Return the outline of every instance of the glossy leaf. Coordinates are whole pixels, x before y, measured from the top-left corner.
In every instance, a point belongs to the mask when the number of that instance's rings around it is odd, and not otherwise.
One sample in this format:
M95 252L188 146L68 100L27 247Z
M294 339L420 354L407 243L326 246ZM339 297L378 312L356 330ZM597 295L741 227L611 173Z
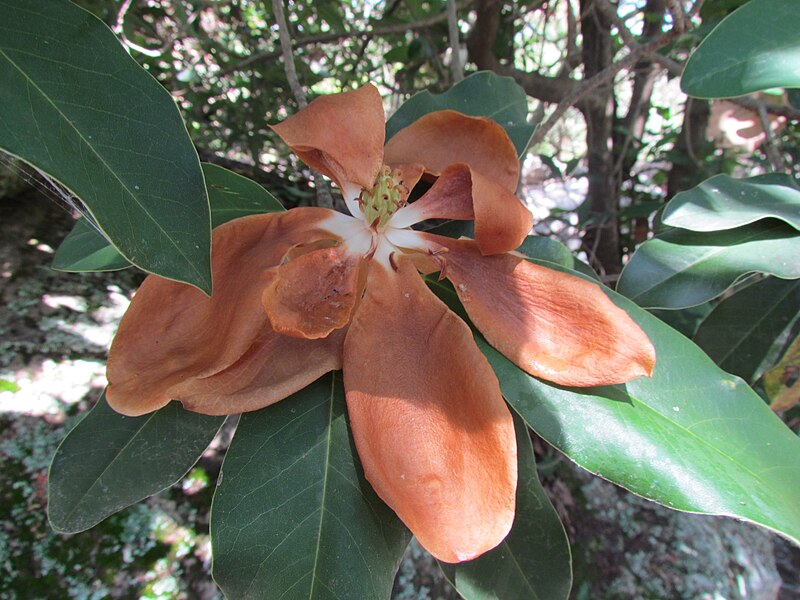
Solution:
M716 175L687 191L677 194L665 208L662 218L663 224L695 231L716 231L734 228L768 218L779 219L800 230L800 190L791 176L782 173L737 180L726 175Z
M411 534L366 482L356 456L346 416L346 407L340 373L328 375L301 391L275 405L242 416L233 441L227 453L212 507L211 526L215 579L228 598L388 598L399 563Z
M123 269L131 266L130 262L122 256L94 226L84 217L78 220L72 230L57 249L51 265L53 269L68 272L111 271Z
M797 34L800 29L800 12L795 2L788 0L752 0L728 16L708 35L688 61L681 80L681 86L684 92L692 96L706 98L732 97L776 87L800 87L800 38Z
M793 324L800 314L800 280L787 280L766 278L735 293L718 304L701 324L693 340L724 370L741 377L751 383L755 382L769 365L764 365L777 339Z
M70 431L57 450L50 467L48 486L49 491L48 510L50 522L55 530L66 533L76 533L87 529L114 513L172 485L186 474L212 440L225 417L213 417L184 411L178 403L171 403L158 411L142 417L125 417L110 408L103 394L95 407Z
M628 300L606 289L611 300L628 312L647 334L656 348L657 360L653 378L639 378L622 385L570 389L553 386L526 374L478 336L477 342L496 372L505 398L537 433L579 465L635 493L677 510L737 517L770 528L800 543L800 441L743 381L722 371L695 344ZM432 286L448 303L457 302L453 288L437 283Z
M522 598L548 600L568 599L572 580L570 546L563 527L538 478L531 442L526 425L519 416L514 415L517 438L519 469L516 516L511 532L500 546L472 561L458 564L439 563L447 578L466 600L516 600Z
M254 214L280 211L284 210L279 201L270 193L254 181L221 167L204 162L202 167L208 191L212 223L214 227L233 219ZM80 219L57 250L52 265L54 269L72 272L117 270L131 265L96 229L86 224L84 219Z
M211 291L210 254L210 216L198 157L170 94L133 60L102 21L68 1L30 2L0 0L0 132L0 148L36 167L71 190L84 203L104 233L129 261L145 270Z
M536 126L527 123L527 97L523 89L509 77L502 77L487 71L483 71L469 76L442 94L433 94L427 91L420 92L404 103L388 120L386 126L386 140L390 138L400 130L428 113L441 110L450 109L472 116L482 116L491 118L503 127L511 139L519 156L523 154Z
M215 227L236 218L262 213L279 212L285 210L278 200L269 192L256 182L222 167L208 163L203 163L202 168L208 190L208 194L211 211L212 226Z
M749 273L760 272L787 279L800 278L800 262L797 258L800 251L800 233L781 221L769 220L721 232L700 233L677 229L670 230L647 241L638 248L623 271L618 282L617 291L644 307L677 309L701 304L719 295L740 278Z

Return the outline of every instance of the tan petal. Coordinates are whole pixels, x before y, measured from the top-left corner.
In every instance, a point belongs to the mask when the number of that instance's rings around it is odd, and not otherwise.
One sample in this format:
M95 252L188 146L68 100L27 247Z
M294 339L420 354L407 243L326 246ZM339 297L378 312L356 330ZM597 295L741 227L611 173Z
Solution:
M350 252L345 243L332 247L318 249L296 257L287 263L274 268L275 276L271 284L265 288L262 298L264 308L273 328L284 335L309 339L325 338L333 331L347 325L358 298L360 289L359 280L363 258Z
M347 333L344 355L344 384L354 439L366 476L380 497L394 510L428 551L442 561L455 562L471 559L498 545L509 531L514 515L516 481L516 443L512 419L501 395L496 377L482 354L478 351L468 327L429 291L409 260L397 257L398 272L374 263L370 270L365 296Z
M259 409L277 402L302 389L327 372L341 368L343 343L345 330L337 330L325 339L311 340L282 336L266 326L248 351L235 363L226 369L210 377L189 380L172 388L172 397L182 402L186 409L210 415L234 414Z
M380 94L374 86L367 84L357 90L317 97L307 107L284 121L271 127L305 163L337 182L341 188L345 183L353 183L365 189L372 187L382 165L383 147L385 136L384 113Z
M509 251L519 247L532 228L532 216L529 210L509 191L462 163L457 163L447 167L428 192L420 199L399 210L393 217L390 223L393 227L406 227L431 218L465 220L475 219L475 237L482 254L495 254Z
M533 375L565 386L592 386L622 383L637 377L651 375L655 362L655 350L648 338L627 313L613 304L598 285L577 277L540 266L512 254L482 256L475 242L468 240L453 240L427 234L449 250L444 256L446 263L445 274L452 282L470 318L491 344L521 368Z
M228 368L245 353L268 324L261 300L263 289L269 282L267 269L279 263L290 248L302 243L333 237L324 227L334 213L325 209L305 208L286 212L252 216L234 220L215 229L212 235L212 269L214 292L210 298L192 287L155 276L146 278L122 320L109 352L107 400L114 409L126 415L136 416L158 409L172 399L171 387L190 379L207 377Z
M500 125L488 118L467 116L452 110L445 110L427 114L400 131L389 140L384 151L384 159L387 164L394 164L418 162L423 164L428 172L439 175L452 163L466 163L475 171L514 193L519 179L519 163L514 145Z

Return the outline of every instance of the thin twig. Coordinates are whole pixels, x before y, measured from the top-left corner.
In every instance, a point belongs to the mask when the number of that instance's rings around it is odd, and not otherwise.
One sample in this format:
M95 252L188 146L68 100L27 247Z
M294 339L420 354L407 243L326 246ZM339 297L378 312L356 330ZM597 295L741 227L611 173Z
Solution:
M603 70L576 87L559 102L555 109L543 123L537 129L529 145L533 147L539 144L568 109L577 103L596 88L612 80L619 71L634 65L645 56L653 54L662 47L668 44L680 35L678 31L673 29L648 43L636 46L627 56Z
M782 172L782 164L781 155L771 131L771 124L766 109L764 101L758 101L757 110L759 118L765 137L764 144L765 152L772 168L773 172Z
M363 31L330 32L319 34L296 40L291 41L292 50L308 45L334 43L345 39L357 37L364 38L379 37L424 29L446 21L448 17L447 10L439 14L411 23L401 23L378 27ZM275 50L251 55L232 66L225 69L224 73L230 73L258 61L274 59L281 56L283 52ZM473 0L457 3L457 8L460 10L470 5Z
M285 73L294 97L300 109L305 108L308 104L305 93L298 79L293 57L291 40L281 0L272 0L272 6L278 28L283 61ZM328 208L334 208L333 198L327 182L320 173L312 170L314 182L317 194L317 205Z
M451 69L453 82L457 83L464 78L463 65L461 61L458 22L456 0L447 0L448 33L451 52Z
M304 92L298 78L294 62L291 39L285 17L281 0L272 0L272 7L278 28L281 50L284 66L285 73L287 78L293 95L300 109L305 108L308 103Z

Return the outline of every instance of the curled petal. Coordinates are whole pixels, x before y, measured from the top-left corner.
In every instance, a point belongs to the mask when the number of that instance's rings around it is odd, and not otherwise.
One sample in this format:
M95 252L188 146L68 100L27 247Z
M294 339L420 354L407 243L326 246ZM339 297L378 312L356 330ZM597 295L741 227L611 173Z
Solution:
M291 260L287 263L274 268L275 276L271 284L265 288L262 298L264 308L274 329L284 335L309 339L316 339L328 336L332 331L346 326L350 319L361 289L359 279L363 259L360 255L352 254L345 243L336 246L314 250Z
M464 220L475 219L475 237L482 254L497 254L515 249L522 243L532 227L532 215L514 194L464 164L460 163L448 166L427 193L417 201L399 210L389 222L393 227L402 228L433 218Z
M511 416L501 395L496 377L482 354L478 351L468 327L429 291L409 260L397 257L397 271L375 264L370 269L365 296L346 335L344 355L344 380L348 408L354 439L366 476L380 497L394 510L428 551L445 562L457 562L471 559L498 545L509 531L514 515L516 480L516 442Z
M338 330L321 340L308 340L283 336L266 326L245 354L236 362L225 370L206 378L192 379L171 389L173 398L182 402L185 409L211 415L233 414L259 409L281 400L305 387L327 372L341 368L344 330Z
M107 398L112 408L126 415L137 416L160 408L172 399L172 387L191 379L208 377L229 367L245 354L268 323L261 302L263 289L269 282L267 270L280 262L291 248L301 243L334 237L325 225L338 216L330 210L304 207L287 212L251 216L234 220L215 229L212 234L212 270L215 291L210 298L192 287L151 275L143 283L122 320L109 352L107 371L109 383Z
M440 175L452 163L466 163L474 170L514 194L519 177L519 163L514 145L500 125L488 118L467 116L452 110L444 110L427 114L400 131L389 140L384 151L384 159L387 164L421 162L429 173Z
M474 241L468 240L453 240L427 234L428 239L434 239L450 250L445 256L447 277L451 280L470 318L491 344L525 371L535 376L566 386L593 386L623 383L640 376L650 376L655 363L655 350L647 336L623 310L615 306L596 284L577 277L540 266L512 254L482 256Z
M349 183L368 189L372 187L382 165L383 147L385 136L383 105L378 90L369 83L357 90L317 97L305 108L286 120L271 127L305 163L334 180L341 188Z

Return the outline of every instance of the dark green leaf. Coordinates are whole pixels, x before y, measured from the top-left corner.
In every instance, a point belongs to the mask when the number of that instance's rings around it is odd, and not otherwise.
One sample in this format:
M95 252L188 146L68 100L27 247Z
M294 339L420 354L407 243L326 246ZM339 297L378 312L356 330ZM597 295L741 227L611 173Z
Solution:
M678 310L656 309L648 309L650 313L654 315L674 329L691 339L699 327L701 323L711 311L713 307L713 302L708 302L702 304Z
M554 263L569 268L574 268L575 261L573 255L566 246L556 240L545 237L533 235L528 235L518 250L527 256Z
M771 174L740 180L734 179L726 175L716 175L688 191L677 194L665 208L662 219L664 224L695 231L716 231L734 228L767 218L774 218L782 220L800 230L800 190L790 175Z
M458 564L440 564L445 575L466 600L506 600L528 599L555 600L568 598L572 580L570 547L564 529L537 476L532 446L526 425L518 416L514 415L517 438L519 469L516 516L511 532L500 546L472 561Z
M741 377L751 383L755 382L770 365L764 364L776 342L784 331L794 323L800 313L800 280L787 280L767 278L747 287L720 302L702 323L693 340L724 370Z
M768 220L721 232L693 232L680 229L670 230L642 244L625 267L618 282L617 291L644 307L677 309L701 304L719 295L740 278L749 273L760 272L788 279L800 278L800 233L781 221Z
M73 192L84 203L103 232L129 261L145 270L194 285L209 294L211 290L210 257L210 217L202 175L196 153L171 95L134 61L100 20L66 0L39 2L0 0L0 129L0 148L34 165Z
M76 223L74 227L61 244L55 253L51 267L57 270L71 272L102 271L111 271L123 269L131 266L130 262L121 255L94 226L90 225L86 218L81 218Z
M264 188L251 179L242 176L222 167L208 163L203 163L202 168L208 190L208 194L211 211L212 224L215 227L233 219L256 214L278 212L285 210L278 200Z
M482 116L492 118L505 129L515 146L519 156L523 154L536 126L527 124L527 95L510 77L502 77L490 72L478 72L466 78L443 94L433 94L427 91L418 93L402 105L386 123L386 139L388 140L401 129L409 125L421 117L431 112L448 109L455 110L470 116Z
M184 410L174 402L151 414L135 418L123 416L109 407L103 394L97 404L70 432L58 448L50 468L48 510L50 522L56 531L74 533L88 529L110 515L170 486L186 474L214 437L224 418L202 415Z
M800 87L800 35L800 12L796 3L791 0L752 0L728 16L708 35L688 61L681 80L682 90L691 96L707 98L733 97L775 87Z
M411 535L395 515L377 496L365 479L357 459L347 421L344 392L339 374L330 374L276 405L242 416L233 441L227 453L212 508L211 531L214 559L214 577L228 598L389 598L397 568Z
M250 215L284 210L278 200L265 189L253 181L221 167L203 162L202 167L208 191L212 223L214 227L233 219ZM54 269L66 271L103 271L119 269L130 265L97 230L88 225L81 218L56 252L52 265Z
M720 370L696 345L626 299L610 291L603 290L639 324L656 347L657 362L653 378L639 378L623 385L576 389L555 387L526 374L479 337L477 342L497 374L504 396L537 433L581 466L644 497L679 510L737 517L774 529L800 544L800 441L743 381ZM436 283L433 287L448 303L457 302L453 289Z

